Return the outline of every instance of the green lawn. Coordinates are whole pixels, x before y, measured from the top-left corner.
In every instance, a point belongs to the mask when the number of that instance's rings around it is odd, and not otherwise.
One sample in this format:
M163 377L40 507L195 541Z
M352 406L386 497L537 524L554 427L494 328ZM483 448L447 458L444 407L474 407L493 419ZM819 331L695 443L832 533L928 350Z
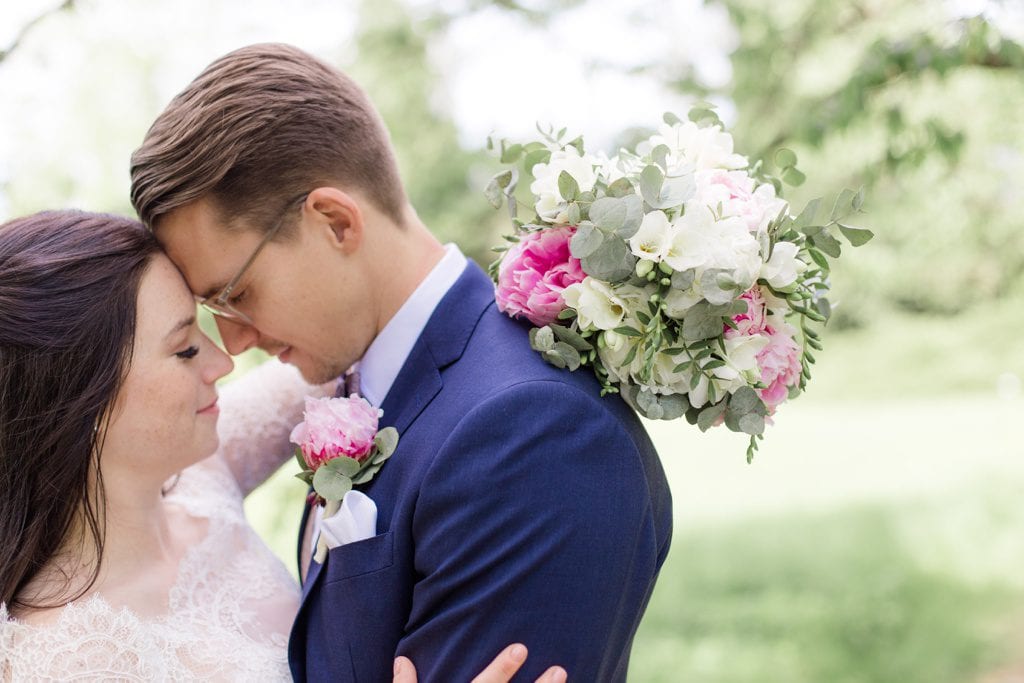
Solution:
M719 430L704 434L684 423L648 423L673 488L676 528L672 550L635 643L631 681L908 683L973 681L1007 661L1024 660L1019 634L1024 622L1024 451L1016 426L1024 415L1024 399L1015 391L995 392L999 375L1024 376L1024 344L1018 343L1021 323L987 324L1012 312L1006 308L975 312L957 320L890 318L878 331L852 331L830 338L809 395L781 409L753 465L745 464L743 437ZM249 499L246 507L255 526L291 567L303 488L287 467Z

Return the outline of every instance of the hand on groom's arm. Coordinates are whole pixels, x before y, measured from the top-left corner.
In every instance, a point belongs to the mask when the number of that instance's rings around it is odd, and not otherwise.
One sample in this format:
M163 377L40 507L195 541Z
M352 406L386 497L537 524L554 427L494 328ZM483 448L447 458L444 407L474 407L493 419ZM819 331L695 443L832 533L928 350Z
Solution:
M523 680L534 680L550 665L561 664L578 680L612 680L625 677L623 658L652 587L659 555L645 473L633 441L601 400L563 382L535 381L513 386L470 412L445 441L423 481L413 523L417 580L410 617L397 654L411 656L424 680L469 680L510 640L525 643L532 653L522 672Z

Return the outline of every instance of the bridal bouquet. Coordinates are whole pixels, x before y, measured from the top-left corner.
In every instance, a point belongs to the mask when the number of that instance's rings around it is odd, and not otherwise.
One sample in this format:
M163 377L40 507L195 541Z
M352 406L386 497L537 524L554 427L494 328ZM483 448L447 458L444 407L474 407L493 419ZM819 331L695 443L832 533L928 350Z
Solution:
M323 519L328 519L338 512L345 497L355 485L369 482L393 453L398 444L398 434L393 426L378 431L378 422L382 412L354 393L351 397L323 398L305 398L304 420L291 431L290 441L296 445L295 456L301 471L294 476L312 486L311 502L324 506ZM317 547L315 560L322 563L327 552L326 536L321 535Z
M502 162L513 166L493 178L485 193L497 209L506 198L515 231L490 270L500 311L532 322L531 346L552 364L573 370L588 366L603 384L602 394L619 393L637 412L653 420L685 417L704 431L718 424L749 435L748 462L778 406L805 390L820 342L818 327L829 319L829 260L841 256L840 235L856 247L872 238L872 232L846 224L847 218L861 209L864 194L843 190L828 216L821 216L821 200L813 200L796 216L780 196L783 183L733 151L733 141L712 109L696 108L685 121L668 113L656 134L613 157L585 152L581 137L565 143L565 131L540 131L543 139L523 144L501 143ZM782 181L794 186L804 181L793 152L783 149L774 156ZM530 178L529 198L535 213L528 221L520 218L516 193L519 164Z

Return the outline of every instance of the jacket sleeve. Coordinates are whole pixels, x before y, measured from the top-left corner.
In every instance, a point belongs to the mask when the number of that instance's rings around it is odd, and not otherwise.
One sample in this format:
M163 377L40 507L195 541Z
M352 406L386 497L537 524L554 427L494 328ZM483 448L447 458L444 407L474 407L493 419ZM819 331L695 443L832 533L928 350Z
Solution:
M637 445L604 401L560 381L534 381L516 385L481 404L463 418L440 449L421 486L413 524L417 578L410 617L397 653L412 657L422 681L471 680L507 643L525 642L531 653L517 680L532 680L553 663L566 667L571 680L599 681L623 679L631 640L651 592L660 562L649 490Z

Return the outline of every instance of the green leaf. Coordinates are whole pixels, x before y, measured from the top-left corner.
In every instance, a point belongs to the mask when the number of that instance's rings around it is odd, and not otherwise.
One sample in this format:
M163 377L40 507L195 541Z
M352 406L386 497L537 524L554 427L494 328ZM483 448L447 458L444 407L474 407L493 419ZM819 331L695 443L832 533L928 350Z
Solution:
M294 457L298 464L301 471L307 470L309 467L305 460L300 447L296 447L294 450Z
M512 170L506 170L493 177L485 188L484 193L491 205L496 209L500 208L505 194L504 189L508 187L512 180L513 174Z
M763 434L765 429L765 416L753 413L749 413L739 418L738 424L740 431L749 435L756 435Z
M399 438L397 430L393 427L386 427L378 432L374 440L380 454L385 454L389 456L393 453L397 446Z
M581 259L582 270L589 275L598 279L611 283L619 282L628 278L632 275L637 259L631 252L626 242L621 238L615 235L608 235L596 250Z
M540 147L542 148L530 150L525 156L523 162L523 167L527 172L531 172L533 167L537 164L550 162L551 150L545 147Z
M353 485L361 485L371 480L382 467L383 461L379 463L370 465L366 467L352 479Z
M670 149L667 145L661 144L655 147L651 152L651 159L662 169L667 171L667 158L670 153Z
M857 247L861 246L869 241L874 237L874 233L870 230L846 225L840 223L839 226L840 231L853 247Z
M583 352L593 350L593 345L578 333L570 328L559 325L550 325L550 327L559 341L567 343L578 351Z
M310 470L302 470L304 471L295 474L294 476L308 485L312 485L313 475L314 473Z
M756 412L759 414L766 414L766 408L763 402L757 394L755 390L748 386L744 386L739 388L733 393L728 402L728 409L740 415Z
M724 413L727 406L726 401L723 400L715 404L703 408L698 415L697 420L697 426L704 432L711 428Z
M624 202L618 199L610 197L603 197L595 201L590 208L590 220L598 227L606 231L617 231L624 225L627 214L627 208Z
M636 194L632 184L627 178L623 177L618 179L608 186L607 191L607 196L617 198Z
M341 456L328 461L321 466L318 471L326 468L332 471L347 477L351 477L358 472L361 466L358 460L345 456Z
M589 256L597 251L601 246L605 238L605 234L591 223L585 221L578 226L574 235L570 242L570 252L573 257L580 259Z
M827 272L830 267L825 257L818 249L811 248L807 250L812 259L821 269Z
M629 337L639 337L643 336L641 332L630 326L621 326L612 330L621 335Z
M774 155L774 164L780 169L788 169L796 166L798 160L796 153L787 148L779 148Z
M568 223L574 226L578 226L581 221L581 213L579 203L574 201L568 205L567 215Z
M660 195L664 179L664 174L661 169L654 165L648 165L641 171L640 178L640 186L641 194L646 202L652 206L656 204Z
M543 327L530 329L529 336L532 349L539 352L545 352L551 349L555 342L554 332L547 326Z
M805 182L806 176L801 172L795 168L787 168L782 175L782 181L793 187L799 187Z
M843 189L837 197L834 204L830 217L832 221L840 221L847 216L853 211L853 201L857 196L855 192L849 189Z
M351 478L332 469L324 465L319 468L314 475L313 480L313 488L323 499L337 501L342 499L352 488L353 482Z
M580 362L581 358L579 352L571 346L563 342L556 342L551 350L544 352L543 357L551 364L559 368L567 368L571 371L574 371L580 367Z
M794 229L800 230L814 224L821 202L821 198L815 198L808 203L798 216L794 219L793 226Z
M827 231L824 231L811 238L812 244L827 255L833 258L839 258L841 254L841 243Z
M691 288L695 279L696 269L690 269L683 271L677 271L672 274L671 279L671 288L683 291Z
M707 302L699 302L688 309L683 320L682 331L683 338L689 342L714 338L722 334L723 330L722 316L716 313Z
M665 112L663 115L663 120L666 124L670 126L674 126L682 123L682 120L675 114L671 112Z
M579 193L579 187L577 182L573 176L566 171L561 171L558 178L558 186L561 197L566 201L573 201Z
M860 212L863 206L865 199L865 192L864 188L860 188L851 203L852 208L857 212Z
M504 148L504 142L503 145L503 150L500 159L501 163L515 163L521 156L524 150L523 145L516 143Z
M643 201L641 197L635 194L630 194L619 199L620 203L626 208L626 216L622 226L616 230L617 235L624 239L628 239L634 236L640 229L644 215L643 210Z

